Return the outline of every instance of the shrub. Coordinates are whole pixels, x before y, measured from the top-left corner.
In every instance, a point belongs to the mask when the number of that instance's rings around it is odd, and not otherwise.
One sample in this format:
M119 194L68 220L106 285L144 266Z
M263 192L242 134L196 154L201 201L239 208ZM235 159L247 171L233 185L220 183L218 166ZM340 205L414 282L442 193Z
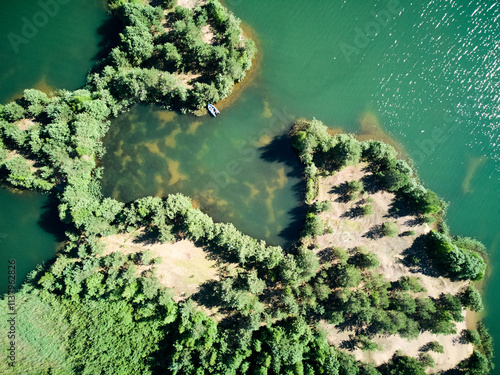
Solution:
M434 360L429 354L425 353L421 353L419 356L419 362L425 367L429 367L433 368L435 364L435 362Z
M354 266L350 265L341 265L338 269L337 277L336 282L339 287L348 288L354 287L358 286L361 281L361 274Z
M23 118L24 114L24 108L15 102L11 102L3 107L3 111L2 112L3 118L7 120L7 121L14 122L19 120Z
M436 341L433 341L428 343L424 346L424 350L427 351L432 351L438 353L444 353L444 348L440 343Z
M365 363L364 363L360 365L359 374L360 375L380 375L381 373L377 370L373 364Z
M432 231L428 234L429 244L428 248L430 256L437 265L441 267L447 272L449 276L459 279L469 279L475 281L483 279L485 273L486 265L483 259L476 253L463 249L459 249L452 243L450 238L443 234Z
M387 367L387 375L422 375L426 374L424 370L423 365L414 358L409 357L405 356L397 356L392 359L389 363Z
M161 0L161 4L162 8L167 9L169 9L177 6L177 0Z
M354 180L348 182L346 187L348 193L351 193L363 191L364 187L364 185L362 181Z
M153 251L149 250L146 250L142 252L141 257L141 261L143 265L149 265L153 263L154 259L154 255Z
M319 202L319 201L314 204L314 211L317 213L324 212L328 212L332 210L332 205L331 201L327 200Z
M380 344L375 343L371 341L369 337L364 335L358 335L352 339L356 340L355 341L357 346L358 347L363 351L373 351L382 350L382 348Z
M481 345L480 350L486 357L490 363L492 363L491 362L493 358L493 342L492 337L487 330L485 326L482 322L479 322L477 326L477 330L480 336L481 340Z
M311 213L306 216L306 221L303 229L301 235L303 237L313 237L321 235L324 233L324 224L322 220L316 215L312 213Z
M348 261L349 257L348 252L343 249L339 247L334 247L332 250L333 257L336 259L338 259L339 263L345 263Z
M341 134L335 137L336 143L328 152L328 156L329 160L334 161L334 168L339 169L345 166L352 165L356 165L360 160L362 151L360 142L359 142L351 135Z
M361 212L363 216L369 216L373 214L374 212L373 206L371 204L367 204L367 205L361 207Z
M398 228L396 224L392 222L386 222L382 224L381 231L382 236L392 237L396 237L398 233Z
M358 192L354 192L349 194L348 193L348 198L350 201L354 201L358 199L359 198L359 194Z
M469 237L464 237L458 236L454 238L453 239L453 244L459 248L481 253L486 253L486 248L484 244L477 240Z
M475 346L480 346L481 344L481 338L477 330L466 329L462 331L462 336L465 341Z
M431 224L433 224L436 220L433 216L429 215L425 215L423 219L423 222L430 225Z
M354 263L359 269L375 268L379 266L379 261L377 255L374 253L366 251L366 249L362 248L358 248L357 250L357 254L352 258Z
M319 262L317 257L315 253L304 246L300 246L298 250L296 256L296 263L300 276L302 280L308 281L315 275L319 268Z
M489 373L491 369L491 365L487 357L481 353L475 350L469 359L462 362L459 366L467 370L466 375L484 375Z
M478 312L483 310L484 306L483 305L482 299L480 294L477 290L473 285L469 285L462 295L461 298L462 303L464 307L469 308L470 310Z
M420 284L418 278L413 276L403 276L398 282L398 286L401 290L405 290L410 291L417 293L422 291L424 289Z

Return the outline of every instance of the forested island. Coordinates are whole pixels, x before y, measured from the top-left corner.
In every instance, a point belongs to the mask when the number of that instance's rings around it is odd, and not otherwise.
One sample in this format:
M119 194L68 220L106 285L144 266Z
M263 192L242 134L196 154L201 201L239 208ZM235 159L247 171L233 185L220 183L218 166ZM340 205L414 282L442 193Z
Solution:
M0 372L7 374L333 374L352 375L449 373L454 374L488 374L492 368L492 341L486 329L472 314L483 309L481 298L473 283L484 279L486 265L482 257L484 246L472 238L451 236L445 221L446 203L423 186L409 163L399 158L394 148L378 141L358 141L353 135L330 135L321 121L300 121L293 125L289 139L304 167L306 217L299 241L285 250L246 235L229 223L219 223L196 208L187 196L146 197L127 204L101 194L100 180L103 172L97 163L105 151L102 142L110 120L137 102L154 103L183 113L196 111L229 95L234 84L243 79L256 51L253 41L244 37L237 18L216 0L201 2L194 8L176 6L176 1L164 1L158 7L124 0L109 2L111 12L123 25L119 39L108 55L89 74L86 87L73 92L61 90L51 96L36 90L25 90L23 98L0 107L0 162L2 182L16 188L43 191L57 198L59 215L67 233L63 250L53 261L34 270L16 295L17 322L15 363L9 367L8 336L2 335ZM8 298L0 302L2 320L7 322Z

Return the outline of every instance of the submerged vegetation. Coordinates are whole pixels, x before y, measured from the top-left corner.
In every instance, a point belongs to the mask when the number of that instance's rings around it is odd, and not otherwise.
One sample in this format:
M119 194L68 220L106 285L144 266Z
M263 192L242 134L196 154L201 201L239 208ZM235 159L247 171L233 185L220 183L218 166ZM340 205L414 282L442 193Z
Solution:
M451 237L444 222L446 204L421 184L409 164L397 158L393 148L379 141L360 142L350 135L330 136L320 121L298 123L292 131L294 146L303 165L306 184L305 201L309 208L300 242L288 249L270 246L237 230L232 224L216 223L182 195L142 198L127 204L101 195L100 182L102 170L97 163L105 151L101 141L109 127L109 119L136 102L158 103L181 111L195 110L227 96L235 82L242 80L255 52L254 44L240 35L239 21L216 0L210 0L193 10L175 6L175 1L163 1L164 9L132 1L111 1L111 10L123 25L119 43L89 75L87 87L73 92L60 91L52 97L36 90L26 90L21 100L0 107L0 163L3 181L19 188L48 191L59 198L58 212L67 232L64 249L52 263L33 271L17 295L18 311L17 356L14 371L4 359L0 364L0 373L53 373L180 374L423 374L434 362L433 356L446 350L438 341L428 342L418 359L396 352L390 360L379 366L358 361L348 350L380 351L376 338L384 335L414 340L423 332L441 335L458 334L455 323L464 321L464 310L481 311L482 299L471 283L484 277L483 245L472 239ZM339 205L329 199L318 200L321 177L334 175L346 167L365 165L373 181L348 180L341 201L361 205L349 215L371 220L379 214L368 191L376 189L393 194L423 225L435 219L432 229L418 237L410 231L403 236L400 226L388 220L369 235L389 241L404 237L423 244L434 271L463 283L460 294L429 295L419 279L418 264L421 259L410 253L407 259L415 273L389 282L380 271L382 264L374 250L361 246L346 250L335 242L323 247L317 238L337 235L326 219ZM221 264L218 278L201 285L199 293L175 299L157 276L154 265L162 263L148 251L138 254L108 251L105 238L118 233L132 233L143 229L148 242L163 243L189 239ZM456 366L461 374L486 374L492 367L492 340L482 324L462 334L475 348L470 357ZM331 344L327 327L355 333L339 347ZM5 298L0 305L0 317L7 320L8 306ZM206 309L218 309L218 319L206 315ZM0 342L6 348L5 334Z

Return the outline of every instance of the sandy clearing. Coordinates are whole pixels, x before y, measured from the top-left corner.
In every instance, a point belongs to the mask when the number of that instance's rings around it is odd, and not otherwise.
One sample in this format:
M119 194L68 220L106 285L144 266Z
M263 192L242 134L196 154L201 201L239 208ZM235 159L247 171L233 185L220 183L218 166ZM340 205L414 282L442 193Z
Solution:
M198 79L202 75L199 73L193 73L187 72L189 73L176 73L176 77L178 82L179 82L188 88L191 89L193 88L193 85L188 82Z
M388 213L395 199L395 194L384 191L379 191L368 193L354 201L345 201L342 187L349 181L369 178L371 173L366 170L367 164L361 163L355 166L349 166L332 176L320 177L317 201L330 200L333 207L331 211L320 214L327 226L333 228L333 233L320 236L314 240L319 250L333 246L337 246L348 250L361 246L377 254L380 264L379 268L373 271L384 275L388 281L395 281L404 276L416 276L420 278L420 283L427 291L416 294L416 296L429 296L437 299L443 292L455 295L468 285L467 281L455 282L443 277L434 277L413 271L401 262L405 250L411 247L415 238L430 231L430 227L424 223L418 223L415 216L402 214L390 215ZM352 352L358 360L372 362L379 365L388 361L398 349L405 355L416 357L419 353L418 349L430 341L438 341L445 349L445 354L430 353L436 363L434 368L427 370L429 374L452 368L461 361L472 354L473 348L472 344L461 344L457 338L462 330L476 324L463 310L466 321L456 324L457 335L433 335L429 332L423 332L417 340L409 341L398 336L377 336L372 340L381 345L383 351L365 352L357 349ZM386 221L395 222L399 228L399 233L414 231L416 235L398 236L394 238L365 235ZM337 346L348 338L353 331L340 332L337 328L325 322L321 322L330 343ZM346 218L345 213L365 204L368 198L372 199L374 214L367 217L354 215ZM360 237L360 233L366 234Z
M195 245L192 241L186 240L182 240L175 243L151 243L138 242L138 238L144 233L144 228L132 233L125 233L104 237L102 240L106 246L105 255L119 251L125 254L140 253L150 249L153 252L154 256L163 258L161 264L155 264L151 266L139 266L138 269L140 273L151 268L155 268L157 276L162 284L168 288L172 289L175 301L183 300L194 294L199 290L199 286L207 281L214 280L218 280L219 268L216 261L208 259L209 255L203 248Z
M19 120L16 124L19 128L19 129L24 131L28 129L33 125L35 124L34 119L22 118L24 119Z
M202 38L204 42L211 45L214 43L215 39L215 34L213 31L211 26L207 24L201 28Z
M206 0L178 0L177 3L178 6L187 7L185 8L193 9L200 5L202 5L206 3Z

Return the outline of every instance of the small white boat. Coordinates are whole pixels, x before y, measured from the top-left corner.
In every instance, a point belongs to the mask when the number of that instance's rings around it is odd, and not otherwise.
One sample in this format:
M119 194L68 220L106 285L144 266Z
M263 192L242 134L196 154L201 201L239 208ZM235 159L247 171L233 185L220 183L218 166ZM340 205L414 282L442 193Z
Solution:
M219 113L220 115L220 113L214 105L210 104L208 104L207 107L208 110L213 117L216 117Z

